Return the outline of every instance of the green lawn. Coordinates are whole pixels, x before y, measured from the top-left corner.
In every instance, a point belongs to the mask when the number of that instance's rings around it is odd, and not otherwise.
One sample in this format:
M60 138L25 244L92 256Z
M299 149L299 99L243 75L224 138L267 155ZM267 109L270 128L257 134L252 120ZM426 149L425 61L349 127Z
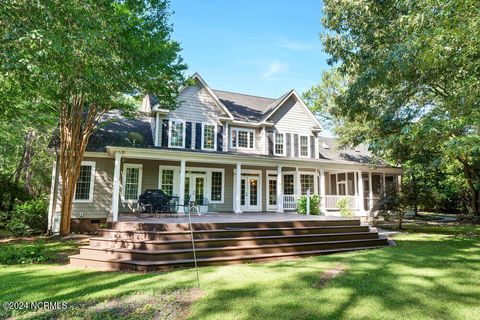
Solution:
M112 272L98 272L72 269L56 264L30 265L6 265L0 267L0 301L69 301L71 309L55 313L24 313L15 315L27 318L44 318L48 316L69 318L112 319L125 315L133 319L146 319L154 317L170 319L187 316L193 319L480 319L480 238L476 232L480 231L478 226L443 234L428 234L412 232L396 236L397 247L270 263L200 268L202 292L189 290L195 283L194 269L180 270L167 273L153 273L147 274ZM325 274L331 274L333 270L344 270L329 280L321 280ZM1 310L0 315L7 316L12 314Z

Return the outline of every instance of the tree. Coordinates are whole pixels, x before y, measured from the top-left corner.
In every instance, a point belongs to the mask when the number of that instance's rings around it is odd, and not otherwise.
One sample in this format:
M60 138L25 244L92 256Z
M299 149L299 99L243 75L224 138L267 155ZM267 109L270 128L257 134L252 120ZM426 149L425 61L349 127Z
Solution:
M337 117L350 125L336 128L343 140L356 144L366 142L375 153L396 162L403 163L417 157L433 155L438 158L460 163L471 191L471 212L480 213L480 9L474 0L437 1L433 0L405 1L377 1L371 0L349 1L325 0L323 23L327 31L323 35L324 48L331 56L329 63L338 69L338 73L348 80L343 83L345 87L334 100L334 107L329 109Z
M59 157L62 197L60 234L69 234L72 203L81 163L89 138L105 113L111 110L131 110L132 106L126 96L137 96L148 92L156 95L163 106L174 108L179 87L184 81L183 72L186 67L179 56L180 48L178 43L169 39L172 29L168 22L170 13L167 0L130 1L96 0L41 0L37 1L17 0L5 0L0 6L0 35L2 46L0 57L3 82L8 84L7 88L0 92L0 101L6 101L9 94L18 93L23 96L35 98L42 102L41 106L30 111L34 113L52 112L58 117L59 139Z

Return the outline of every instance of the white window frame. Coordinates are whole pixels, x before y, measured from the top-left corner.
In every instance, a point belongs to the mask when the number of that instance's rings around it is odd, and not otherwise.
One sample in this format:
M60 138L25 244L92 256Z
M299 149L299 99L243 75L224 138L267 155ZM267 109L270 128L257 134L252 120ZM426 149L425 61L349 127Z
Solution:
M142 186L143 164L126 163L123 165L122 180L122 195L121 193L122 203L125 203L134 204L138 203L138 199L132 199L126 200L125 198L125 194L126 176L127 168L138 168L139 170L139 175L138 180L139 178L138 185L138 189L137 193L139 197L140 196L142 188Z
M247 150L254 150L255 148L256 133L254 129L237 127L231 127L230 130L230 145L232 149ZM238 144L238 132L240 131L244 131L248 133L247 136L247 143L248 147L239 147ZM250 132L254 133L253 134L253 147L250 147L250 141L251 143L250 136ZM236 131L235 135L236 141L236 146L233 146L233 131Z
M282 132L274 132L273 143L273 154L276 155L281 156L285 156L286 154L286 134ZM276 150L276 144L277 146L276 139L277 135L279 135L280 133L283 137L283 153L277 153Z
M201 141L201 150L210 151L216 151L217 141L217 127L216 123L207 122L203 122L202 124ZM204 141L205 135L204 137L205 130L205 126L213 126L214 128L214 144L213 148L206 148L204 144L205 140Z
M94 161L82 161L80 166L91 166L91 176L90 181L91 181L90 185L89 194L89 198L87 199L75 199L76 195L76 186L75 189L73 203L89 203L93 202L94 187L95 181L95 170L96 162ZM76 180L75 185L75 187L77 182Z
M225 200L225 169L221 168L190 167L187 166L185 170L188 171L206 171L205 190L205 195L209 200L209 204L223 204ZM221 201L211 201L211 186L212 172L222 172L222 186ZM160 165L158 175L158 189L161 189L162 183L162 170L166 169L174 171L173 188L173 194L178 196L179 183L180 183L179 179L180 167L178 166L170 166Z
M186 124L185 120L173 118L171 118L169 119L168 138L169 136L168 143L168 147L171 148L185 148L186 136ZM183 124L182 141L182 146L174 146L171 144L172 140L172 127L173 129L172 123L181 123Z
M311 155L309 154L311 153L310 150L311 146L310 145L310 137L307 135L299 135L298 139L299 157L304 158L310 158ZM307 139L307 155L302 155L302 151L301 153L302 148L301 139L302 137L306 137Z
M223 204L224 202L225 181L225 170L223 169L212 169L208 171L207 170L208 184L207 189L207 193L209 196L209 202L215 204ZM221 191L221 199L219 200L212 200L212 173L214 172L218 172L222 173L222 177L221 184L222 184Z

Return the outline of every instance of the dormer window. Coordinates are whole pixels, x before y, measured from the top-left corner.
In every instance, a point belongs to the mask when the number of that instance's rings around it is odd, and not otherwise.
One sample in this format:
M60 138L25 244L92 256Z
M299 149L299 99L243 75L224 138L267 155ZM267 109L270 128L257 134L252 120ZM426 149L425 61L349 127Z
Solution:
M216 125L214 124L203 123L202 126L202 150L215 150L216 142Z
M174 148L185 148L185 123L183 120L171 119L169 122L169 147Z
M275 133L274 136L274 154L277 155L284 156L285 154L285 140L284 133Z
M243 149L254 149L255 133L256 132L252 129L236 128L232 128L231 131L231 144L232 148Z
M310 151L309 144L309 137L307 136L301 136L299 137L300 141L300 156L303 157L309 157L309 149Z

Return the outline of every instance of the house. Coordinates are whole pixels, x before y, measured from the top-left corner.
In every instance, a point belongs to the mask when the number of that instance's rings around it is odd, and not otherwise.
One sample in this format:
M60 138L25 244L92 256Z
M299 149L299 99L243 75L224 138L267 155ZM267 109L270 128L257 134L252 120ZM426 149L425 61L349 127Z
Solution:
M114 112L105 118L121 117L120 121L108 122L92 135L83 160L74 198L72 218L72 230L89 230L93 225L107 221L118 221L120 215L136 211L138 196L146 189L161 189L182 199L194 194L197 200L208 199L208 212L278 212L295 211L297 199L308 192L321 195L321 210L327 215L338 215L337 200L347 197L357 216L366 215L375 205L376 200L390 187L395 188L401 173L399 168L387 166L375 160L363 146L350 150L339 150L336 139L323 136L321 124L295 91L291 90L277 99L268 98L211 89L199 74L192 76L193 84L182 89L179 95L179 107L172 111L158 104L153 96L146 96L142 106L145 116L134 120L123 118ZM58 189L58 171L54 165L49 215L50 226L60 210L60 193Z

